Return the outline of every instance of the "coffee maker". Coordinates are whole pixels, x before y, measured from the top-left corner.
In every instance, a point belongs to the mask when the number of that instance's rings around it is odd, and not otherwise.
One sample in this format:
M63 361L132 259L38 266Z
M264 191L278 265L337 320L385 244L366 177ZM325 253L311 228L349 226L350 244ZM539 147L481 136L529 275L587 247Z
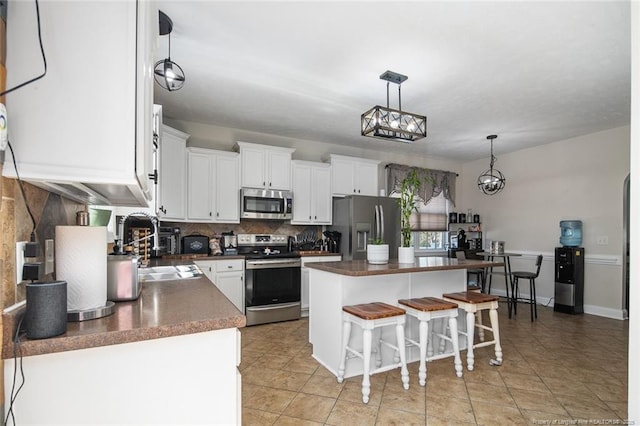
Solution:
M340 249L341 233L337 231L324 231L323 233L326 239L327 245L327 251L333 253L340 253Z
M233 231L226 233L222 233L222 237L220 241L223 255L238 255L237 246L237 235L234 235Z

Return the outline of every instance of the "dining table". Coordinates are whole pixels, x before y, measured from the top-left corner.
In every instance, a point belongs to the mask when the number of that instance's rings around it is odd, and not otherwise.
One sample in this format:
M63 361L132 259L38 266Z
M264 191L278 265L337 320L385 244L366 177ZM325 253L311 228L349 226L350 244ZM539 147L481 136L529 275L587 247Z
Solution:
M495 258L502 258L505 278L505 283L506 297L508 312L508 317L511 318L512 314L512 309L513 303L516 303L515 295L510 295L510 288L512 293L513 291L512 272L511 271L510 258L521 256L521 253L507 252L500 252L502 253L487 251L480 252L477 252L476 255L485 257L489 261L494 261ZM483 274L485 282L482 283L482 289L487 288L487 294L490 293L493 273L493 266L489 266L488 273ZM486 283L487 277L489 281L488 286L486 288Z

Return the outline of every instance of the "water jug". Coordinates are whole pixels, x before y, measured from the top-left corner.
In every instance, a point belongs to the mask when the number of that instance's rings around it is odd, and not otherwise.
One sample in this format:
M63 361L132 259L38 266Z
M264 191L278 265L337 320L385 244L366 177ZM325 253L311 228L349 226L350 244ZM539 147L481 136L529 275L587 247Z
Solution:
M560 242L562 246L569 247L577 247L581 246L582 242L582 222L579 220L564 220L560 222L560 227L561 231Z

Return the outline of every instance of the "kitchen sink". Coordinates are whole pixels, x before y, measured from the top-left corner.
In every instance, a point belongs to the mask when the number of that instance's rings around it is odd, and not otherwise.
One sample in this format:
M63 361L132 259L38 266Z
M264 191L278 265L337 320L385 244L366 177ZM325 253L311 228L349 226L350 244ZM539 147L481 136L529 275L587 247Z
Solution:
M177 265L173 266L160 266L144 268L140 268L138 271L139 280L146 282L158 281L177 280L192 278L197 277L203 274L201 270L195 265Z

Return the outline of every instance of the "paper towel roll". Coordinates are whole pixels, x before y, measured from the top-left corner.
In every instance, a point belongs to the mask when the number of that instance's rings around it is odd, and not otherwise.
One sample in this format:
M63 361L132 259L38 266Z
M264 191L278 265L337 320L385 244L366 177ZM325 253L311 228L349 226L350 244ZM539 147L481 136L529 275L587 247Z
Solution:
M105 306L107 295L107 227L76 226L55 226L55 247L56 279L67 281L67 311L77 310L82 311Z

